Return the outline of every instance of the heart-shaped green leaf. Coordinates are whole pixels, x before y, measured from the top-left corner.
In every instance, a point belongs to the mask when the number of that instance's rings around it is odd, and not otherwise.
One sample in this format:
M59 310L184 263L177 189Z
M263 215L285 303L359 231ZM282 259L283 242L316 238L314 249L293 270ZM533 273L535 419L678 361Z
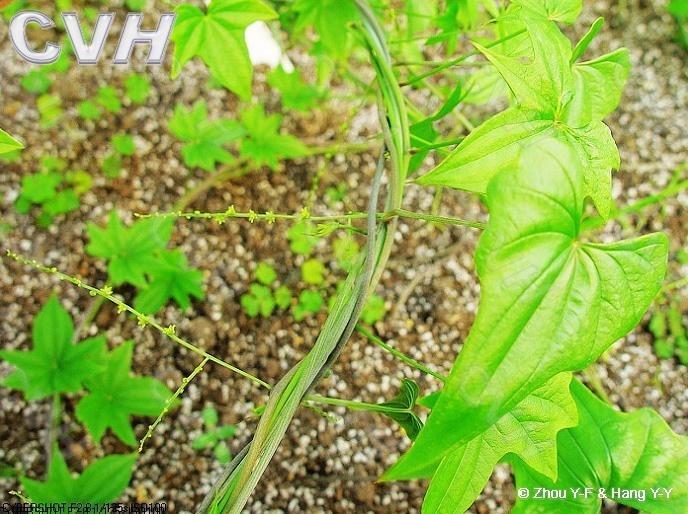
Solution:
M388 476L409 478L445 457L455 446L466 444L494 424L527 396L558 373L581 369L593 362L606 349L635 326L659 290L666 271L668 244L665 234L656 234L610 244L596 244L582 241L579 233L584 204L584 175L577 157L568 145L551 139L528 148L518 168L499 173L489 185L487 198L490 214L488 226L479 243L476 259L482 295L476 320L437 403L413 447L393 468Z

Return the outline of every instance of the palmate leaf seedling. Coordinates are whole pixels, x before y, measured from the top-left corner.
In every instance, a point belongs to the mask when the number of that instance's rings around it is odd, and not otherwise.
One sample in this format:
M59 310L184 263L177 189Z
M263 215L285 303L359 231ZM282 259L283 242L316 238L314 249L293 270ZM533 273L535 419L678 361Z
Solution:
M304 156L307 152L307 147L296 137L280 133L282 117L277 114L266 115L262 105L255 105L241 112L240 121L245 133L240 145L239 152L241 156L249 160L256 166L267 166L273 170L276 170L281 160Z
M214 78L245 101L250 97L253 71L244 36L245 27L255 22L274 19L277 15L272 8L260 0L212 0L204 11L195 5L181 4L176 9L176 20L171 39L175 43L172 73L173 78L178 76L185 64L195 57L200 57L208 67Z
M40 118L40 126L43 128L49 128L55 126L60 118L63 114L62 103L62 99L58 96L54 94L43 94L37 98L36 105Z
M71 47L66 44L65 50L61 52L58 58L54 63L30 70L21 78L20 83L23 89L32 94L39 95L47 94L57 76L65 73L71 65Z
M266 114L263 106L259 104L244 108L239 114L238 120L230 119L209 120L206 103L200 100L190 109L178 104L168 125L170 132L183 143L181 151L185 163L189 168L199 167L205 171L214 172L218 164L229 164L235 160L234 154L230 152L230 144L236 147L236 151L243 162L249 163L253 169L265 166L275 171L282 160L300 157L308 155L310 149L297 138L280 132L282 117L278 114Z
M282 106L286 109L291 109L304 112L309 111L315 107L325 96L323 92L316 86L306 83L298 70L286 71L280 66L271 71L268 77L268 84L275 89L280 92Z
M41 170L37 173L23 176L20 194L15 202L15 208L19 213L28 214L32 209L37 208L38 214L37 219L39 226L44 227L50 226L56 217L77 210L80 206L79 196L89 190L92 184L92 177L83 170L67 171L67 164L64 160L50 156L44 156L41 160Z
M225 145L236 140L243 135L243 130L237 121L225 119L212 121L208 120L207 109L205 102L198 100L190 110L181 105L177 105L168 126L173 135L184 143L181 151L185 164L191 168L198 167L207 171L214 171L218 163L222 164L231 162L234 158L230 152L225 149Z
M135 298L134 305L141 311L148 314L156 312L172 299L183 309L187 309L191 304L191 298L202 299L204 295L203 286L203 273L199 270L188 266L187 259L180 250L172 250L159 253L158 264L149 272L150 282Z
M290 9L298 15L294 24L293 31L297 34L301 33L308 27L314 27L320 46L328 55L338 60L343 60L348 57L352 49L352 35L349 25L358 20L358 13L354 3L350 0L297 0L290 5Z
M311 290L304 290L299 294L297 303L292 306L292 314L296 321L302 321L308 314L316 314L321 311L325 303L325 301L322 295L319 291Z
M22 391L28 402L50 397L57 398L63 394L78 393L86 389L89 393L79 400L76 410L76 416L86 427L97 443L109 427L122 441L132 446L136 443L129 415L157 415L164 407L170 392L163 384L150 377L131 377L130 370L133 342L129 341L108 352L105 336L90 337L74 344L74 325L69 313L60 305L56 297L52 296L36 316L33 327L33 346L31 350L0 350L0 357L15 367L14 371L2 381L4 386Z
M657 356L662 359L670 359L676 357L683 365L688 366L688 333L683 321L683 314L678 303L673 299L669 301L669 304L665 309L659 308L653 313L648 327L654 338L654 349Z
M52 84L52 81L49 76L45 71L38 69L40 70L32 70L22 77L20 84L29 93L41 95L47 92Z
M323 284L326 281L324 276L326 271L325 265L319 260L312 258L314 259L309 259L303 262L301 266L301 279L307 284L318 286Z
M133 376L130 371L133 351L133 341L127 341L108 353L104 358L102 371L86 379L84 384L89 393L79 400L75 410L77 419L84 424L95 441L99 443L108 428L122 441L131 446L137 446L137 440L131 425L131 416L155 416L163 410L171 393L166 386L154 378Z
M240 301L242 308L247 315L252 318L257 316L268 317L274 312L275 308L286 309L290 306L292 297L290 290L284 285L280 285L275 288L277 281L277 273L272 265L265 262L261 262L257 265L254 275L257 282L249 285L249 291L241 296Z
M95 99L96 104L105 111L114 114L119 113L122 109L122 104L117 90L111 86L103 86L98 89Z
M81 474L75 477L69 470L63 456L59 451L55 450L52 454L45 481L39 481L25 477L20 477L20 482L27 496L35 503L78 502L91 505L111 503L119 499L130 482L138 454L109 455L96 460L86 467Z
M155 313L172 298L183 310L189 307L191 296L201 299L204 295L202 285L203 276L199 270L189 267L185 256L178 250L170 250L166 249L172 233L173 220L160 218L139 220L129 228L124 227L116 212L112 212L106 227L101 228L91 223L87 228L89 239L87 250L88 254L108 260L108 278L113 286L129 283L137 287L138 293L135 299L135 304L143 313L150 314Z
M101 168L106 177L115 179L120 176L123 168L123 159L134 155L136 151L136 146L133 137L128 134L115 134L110 141L112 151L104 158L101 164Z
M84 100L77 105L77 112L80 117L85 120L92 121L100 119L102 114L100 109L96 102L92 100L88 99Z
M151 81L147 74L130 74L125 80L125 95L133 104L142 105L146 103L151 93Z
M131 156L135 154L136 148L134 141L132 136L128 134L117 134L112 138L111 143L114 151L123 156Z
M98 89L95 98L82 100L77 106L77 113L82 119L94 121L100 119L106 113L119 114L123 107L118 91L113 86L103 86ZM134 101L132 98L132 103L140 103Z
M170 390L153 378L131 376L129 371L133 342L127 342L108 353L104 336L91 337L74 344L74 325L68 313L53 295L36 316L33 326L33 347L30 351L8 350L0 351L0 357L15 366L15 370L2 381L4 386L21 390L28 401L53 396L53 430L59 430L60 410L60 394L81 392L85 386L89 393L77 403L76 416L86 427L96 441L100 440L106 428L110 427L125 442L133 446L136 442L130 422L130 414L155 415L164 407L169 410ZM50 459L46 478L42 482L22 475L19 482L32 502L74 502L105 503L117 500L130 482L137 454L111 455L95 460L76 477L69 471L62 455L57 446L57 434L52 432Z
M0 357L15 367L14 371L3 380L4 386L22 391L26 399L31 401L65 393L74 393L82 390L84 381L103 370L103 361L106 347L104 337L88 338L76 344L73 343L74 327L73 322L67 311L60 304L55 296L51 296L34 319L32 335L32 349L28 351L18 350L0 350Z
M319 239L316 235L316 230L314 224L306 220L303 220L291 226L286 234L289 241L291 251L298 255L309 255L312 250L317 244Z
M231 453L226 441L233 437L238 429L233 425L219 425L219 416L217 410L212 407L206 407L201 413L203 421L204 429L202 434L193 439L192 443L192 448L196 450L203 450L212 449L213 454L219 463L226 464L231 460Z

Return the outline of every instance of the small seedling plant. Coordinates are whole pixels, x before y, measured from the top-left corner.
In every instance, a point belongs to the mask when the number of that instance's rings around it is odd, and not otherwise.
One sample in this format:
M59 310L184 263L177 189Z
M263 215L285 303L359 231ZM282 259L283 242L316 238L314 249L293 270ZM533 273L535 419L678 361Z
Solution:
M197 437L192 442L192 447L197 450L211 450L218 462L227 465L231 460L231 452L227 444L227 440L234 436L237 430L236 426L232 425L219 425L219 415L217 411L214 407L206 407L201 414L203 422L203 433Z
M207 6L177 5L172 76L177 77L191 59L201 59L216 84L233 92L241 103L236 116L213 119L204 100L176 107L166 127L179 142L180 158L191 171L200 168L211 175L168 213L144 214L128 228L114 212L104 227L89 225L87 254L107 262L108 282L100 288L10 251L9 256L85 289L198 355L199 365L172 396L161 383L130 374L133 342L107 350L103 338L73 344L70 323L53 298L46 305L60 331L35 331L33 351L1 353L16 369L4 385L22 390L31 399L82 392L75 414L97 442L109 429L127 446L136 443L129 416L161 414L141 442L141 447L187 384L209 363L225 367L268 391L252 440L232 457L227 441L234 433L233 426L220 426L216 410L203 411L204 431L191 445L211 451L226 467L197 512L241 514L299 408L339 406L386 415L414 442L380 480L429 480L421 511L430 514L464 513L481 493L497 463L509 463L518 489L593 490L561 501L520 493L511 513L599 513L605 498L599 491L644 490L649 494L608 497L645 513L688 512L688 438L675 434L657 413L647 408L624 413L595 395L578 375L639 324L662 288L667 268L669 240L662 232L603 243L595 230L620 213L611 197L612 172L620 167L619 151L604 119L618 107L630 67L629 52L623 48L595 57L587 49L604 24L598 18L581 39L573 43L561 30L579 17L581 0L513 0L509 2L404 2L403 12L384 2L361 0L304 0L272 6L259 0L211 0ZM317 60L317 84L303 85L304 77L279 68L267 74L283 108L304 112L326 99L322 85L335 76L351 81L375 99L382 133L374 141L379 153L367 211L315 216L308 205L297 213L184 210L207 188L233 171L278 170L285 161L328 151L315 149L283 131L281 115L252 100L253 71L243 32L254 21L275 23ZM163 327L152 315L172 298L182 309L203 298L202 276L179 250L167 249L174 223L196 221L292 224L286 233L291 251L299 258L299 280L288 284L273 262L258 262L239 302L250 319L288 313L298 322L329 308L321 329L308 354L272 385L178 337L174 325ZM394 235L400 217L482 231L474 258L481 291L478 313L449 373L441 374L383 342L369 326L384 318L385 300L373 293L394 247ZM437 382L437 392L422 394L417 383L404 378L394 399L376 404L322 396L315 390L355 331ZM487 222L406 210L403 205L406 187L430 187L440 205L446 187L477 194L489 212ZM77 478L71 477L58 451L53 452L46 481L21 480L33 501L79 498L94 485L106 458L91 465ZM669 299L669 310L654 315L650 324L661 354L685 354L685 330ZM117 90L105 85L92 103L78 107L81 117L95 119L102 113L117 114L122 108ZM483 103L499 97L507 108L484 120L468 120L460 112L461 103ZM313 252L324 237L333 237L334 268L348 274L342 281ZM150 85L132 75L125 86L131 102L145 102ZM111 139L118 158L135 153L134 141L123 133ZM106 465L123 473L111 487L129 478L134 456ZM58 351L66 370L79 361L79 372L53 371L44 361ZM60 103L39 97L39 108L46 123L55 115ZM137 288L132 307L112 290L125 283ZM18 151L22 144L0 130L0 152ZM364 59L371 65L375 81L368 83L354 72ZM343 203L347 187L331 186L326 194L333 204ZM420 90L435 98L431 108L414 100L412 92ZM30 88L42 94L46 81L31 77ZM446 59L426 61L424 44ZM456 34L468 34L473 49L465 50ZM446 126L464 127L465 136Z
M84 425L94 442L99 443L108 429L124 443L132 447L138 444L131 425L132 416L157 416L167 405L171 394L165 385L153 378L133 376L130 369L134 342L128 341L109 351L105 336L89 337L75 343L77 335L71 316L60 304L56 296L51 296L34 319L31 350L0 350L0 357L15 367L14 371L1 382L3 386L21 391L27 401L36 401L46 398L52 398L52 423L50 429L50 458L46 480L38 481L21 475L20 482L27 496L34 502L68 502L105 503L115 501L127 486L132 475L137 453L106 456L93 462L76 478L72 476L58 447L59 434L62 421L62 399L64 395L80 396L76 408L76 418Z

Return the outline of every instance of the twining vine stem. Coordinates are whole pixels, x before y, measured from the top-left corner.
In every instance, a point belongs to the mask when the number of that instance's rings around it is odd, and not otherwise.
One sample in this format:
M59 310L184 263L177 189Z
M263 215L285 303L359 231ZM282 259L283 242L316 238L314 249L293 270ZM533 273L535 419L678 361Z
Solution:
M367 339L376 345L393 355L401 361L423 373L432 376L444 383L447 380L445 376L433 370L426 365L406 355L393 347L375 335L369 330L360 324L358 324L355 329Z

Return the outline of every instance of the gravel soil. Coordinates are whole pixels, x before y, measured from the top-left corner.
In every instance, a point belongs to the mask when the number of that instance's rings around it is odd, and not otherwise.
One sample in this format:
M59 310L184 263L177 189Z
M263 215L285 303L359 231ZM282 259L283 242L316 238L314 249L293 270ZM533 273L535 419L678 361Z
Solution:
M208 103L211 117L231 116L236 108L234 97L221 90L207 90L204 66L193 62L179 80L171 81L164 69L146 68L156 86L146 106L125 106L122 114L84 123L75 114L76 104L104 84L120 86L129 71L106 64L93 68L75 67L56 84L66 113L58 128L39 130L35 99L21 89L18 82L28 67L16 57L7 38L7 24L0 21L0 110L3 125L28 143L19 163L0 163L0 206L3 226L2 245L101 286L106 278L105 266L85 253L87 221L102 224L113 208L130 221L134 212L164 211L207 176L201 170L189 171L180 160L180 145L167 131L166 122L178 101L189 105L202 95ZM300 258L290 252L284 224L270 225L237 221L221 225L180 219L171 244L182 249L192 265L205 271L206 298L184 312L170 305L157 316L163 325L176 324L178 335L273 384L309 350L325 317L324 313L297 323L289 315L250 319L241 310L238 299L247 290L256 263L264 259L275 264L281 282L297 289ZM634 68L620 108L609 121L622 154L622 170L614 177L614 195L619 206L656 192L668 183L675 169L688 163L688 54L672 43L673 25L662 1L630 0L625 9L605 0L589 3L571 33L580 36L598 15L609 21L589 52L591 56L626 45L631 51ZM376 479L410 444L401 431L387 419L369 414L333 409L337 422L302 408L246 509L253 513L419 513L425 483L376 483ZM447 372L470 328L479 301L472 257L479 234L475 231L402 221L396 236L396 247L377 292L385 298L389 313L374 329L392 345L441 371ZM141 454L126 500L167 501L171 512L193 511L221 469L210 454L191 449L190 441L202 431L201 409L213 404L224 422L239 426L230 447L236 452L248 440L257 423L252 409L266 401L264 391L218 366L208 366L184 392L180 406L163 420ZM200 196L191 207L204 210L223 210L232 203L239 210L297 212L307 204L315 214L364 209L376 155L369 153L309 158L285 165L277 174L265 169L227 182ZM673 360L657 360L645 323L618 344L592 370L613 402L623 409L655 407L677 433L688 434L688 372ZM0 338L4 349L28 348L32 319L53 291L79 322L94 300L86 293L2 257L0 261ZM374 402L392 398L402 377L417 379L424 394L437 389L437 382L419 374L354 334L332 372L318 387L319 393ZM31 215L18 215L13 207L23 175L34 172L41 155L56 155L96 176L94 188L84 196L80 210L62 217L48 230L37 228ZM105 304L82 334L105 333L112 347L130 338L136 341L133 369L138 374L155 376L174 390L199 362L199 358ZM48 401L27 403L19 393L0 387L0 462L34 477L43 476L51 406ZM337 127L345 125L347 140L360 141L377 133L376 115L372 101L357 107L352 118L336 99L327 111L295 115L288 120L288 131L321 145L336 139ZM684 192L662 205L605 228L600 237L609 239L658 230L669 231L673 256L685 243L688 230L688 195ZM96 456L129 450L111 434L96 446L73 416L77 397L66 400L59 442L71 469L80 471ZM472 513L507 513L515 495L508 467L499 466ZM111 135L122 132L133 134L138 148L119 179L105 179L99 169ZM451 191L444 196L443 214L483 220L486 214L475 198ZM409 186L404 207L429 212L433 192ZM326 186L346 182L349 192L344 201L328 206L322 200ZM19 484L13 478L0 478L1 499ZM324 240L316 251L325 263L333 262L330 247ZM328 265L330 286L345 275L334 263ZM143 436L149 419L135 419L136 435ZM309 195L317 170L323 170L313 198ZM672 276L686 275L688 270L672 264ZM688 311L686 289L675 293ZM277 108L279 99L270 97L267 108ZM609 504L607 512L631 512ZM266 88L259 72L255 89ZM11 369L2 362L0 377ZM120 290L131 301L133 290Z

